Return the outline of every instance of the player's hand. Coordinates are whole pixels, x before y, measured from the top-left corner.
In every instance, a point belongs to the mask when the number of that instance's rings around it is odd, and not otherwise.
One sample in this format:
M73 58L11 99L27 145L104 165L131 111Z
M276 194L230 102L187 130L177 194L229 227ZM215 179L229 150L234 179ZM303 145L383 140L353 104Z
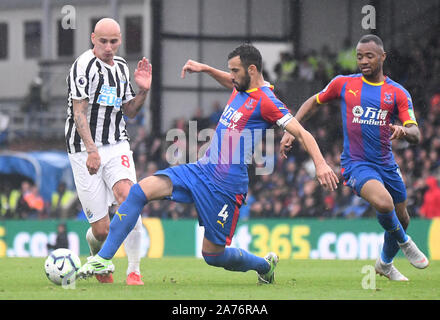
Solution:
M147 90L147 91L151 88L152 76L152 66L149 62L149 60L144 57L143 58L143 59L138 62L137 67L134 73L134 79L140 90Z
M98 152L99 151L91 151L93 152L88 152L88 157L86 162L86 166L91 176L97 173L99 169L101 162L100 156Z
M287 132L285 132L280 142L280 156L283 158L287 158L287 154L292 148L295 137L289 133Z
M392 133L391 137L390 135L390 140L392 140L399 139L407 135L405 128L402 126L395 125L391 124L389 124L389 127Z
M181 73L181 77L182 79L185 78L186 72L191 73L196 73L203 72L204 68L205 65L196 61L192 60L188 60L184 66L183 67Z
M333 191L337 189L337 185L339 182L339 180L337 176L334 172L328 165L327 163L323 162L323 163L317 166L316 167L316 176L318 181L323 188L330 191Z

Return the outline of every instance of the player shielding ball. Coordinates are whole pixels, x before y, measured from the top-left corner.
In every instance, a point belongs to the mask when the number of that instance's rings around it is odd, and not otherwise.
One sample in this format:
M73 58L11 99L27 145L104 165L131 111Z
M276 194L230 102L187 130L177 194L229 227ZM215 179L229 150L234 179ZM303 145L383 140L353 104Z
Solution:
M375 266L376 272L392 280L408 281L393 265L393 259L400 248L413 266L417 268L426 268L430 262L406 233L410 218L407 209L407 198L406 189L398 166L393 156L391 141L397 139L404 139L413 144L420 142L420 134L415 117L411 96L402 86L383 74L383 66L386 56L381 39L374 35L366 35L361 38L357 45L357 63L361 73L344 76L340 75L336 77L319 93L309 98L300 108L295 116L300 121L307 119L318 109L319 105L336 99L340 100L340 105L343 129L343 151L341 155L341 167L344 184L352 188L356 194L368 201L377 212L377 219L385 231L383 248ZM280 151L283 156L291 147L293 137L286 133L282 138ZM402 125L395 124L397 119L401 121Z
M186 63L182 70L182 77L188 72L205 72L225 87L233 90L217 126L214 136L204 156L194 163L180 165L161 170L133 185L127 198L121 206L110 224L110 232L101 250L79 270L79 277L87 277L93 274L113 272L114 268L111 259L137 220L143 207L150 201L162 199L169 199L179 202L194 203L198 214L199 224L204 226L205 231L202 247L202 255L209 265L223 268L232 271L242 271L255 270L261 283L270 283L274 282L274 270L279 258L273 253L269 253L264 259L242 249L228 247L231 243L239 216L239 210L245 199L248 188L247 158L249 160L262 137L254 134L258 130L266 130L276 124L298 138L313 160L316 168L316 175L321 185L333 191L337 186L338 178L325 161L314 138L295 119L283 103L276 98L270 86L262 77L262 60L260 52L251 45L245 44L232 51L228 57L228 73L191 60ZM251 135L253 144L240 143L244 133Z
M121 42L121 34L119 25L114 19L104 18L98 21L91 36L93 47L79 56L72 65L67 81L68 87L68 114L65 131L67 149L80 202L91 226L87 232L86 237L92 256L98 252L107 236L110 222L108 211L110 205L123 203L131 186L137 181L132 152L129 145L124 115L132 118L137 115L144 103L151 85L151 65L146 58L140 60L134 73L134 79L139 89L137 95L132 89L127 62L116 54ZM125 241L125 249L128 259L127 278L126 282L130 285L143 285L139 271L142 219L138 218L134 228ZM98 275L97 279L104 283L113 283L112 275Z

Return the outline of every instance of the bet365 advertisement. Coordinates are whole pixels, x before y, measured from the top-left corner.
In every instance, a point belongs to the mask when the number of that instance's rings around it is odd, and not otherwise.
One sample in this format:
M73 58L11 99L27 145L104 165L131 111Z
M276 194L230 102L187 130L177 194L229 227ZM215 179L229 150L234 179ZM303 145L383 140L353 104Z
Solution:
M309 219L266 219L240 222L237 226L231 246L240 247L260 256L264 256L268 251L275 251L281 259L375 259L380 252L383 241L383 231L375 219L354 219L350 220L336 219L321 220ZM142 236L142 257L157 258L164 256L192 256L201 257L201 249L204 229L198 226L197 220L162 220L155 218L144 218ZM0 222L0 257L45 257L48 253L47 244L55 244L57 225L61 222L56 220L39 220L27 221L7 220ZM426 220L412 219L408 231L419 247L431 259L440 259L440 219ZM71 220L66 222L68 234L69 248L80 255L89 255L89 250L85 237L86 232L89 227L88 222ZM124 256L125 252L122 246L115 256Z

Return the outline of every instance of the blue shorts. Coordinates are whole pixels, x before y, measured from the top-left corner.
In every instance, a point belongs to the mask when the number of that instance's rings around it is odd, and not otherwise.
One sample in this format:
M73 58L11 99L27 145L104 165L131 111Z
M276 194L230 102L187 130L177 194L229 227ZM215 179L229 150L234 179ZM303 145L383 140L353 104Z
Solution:
M364 184L368 181L373 179L380 181L391 195L394 203L400 203L405 201L407 197L406 188L401 175L399 167L396 165L389 167L385 167L377 165L373 163L365 162L355 162L347 165L343 165L341 170L344 180L344 184L352 188L357 195L360 195L360 192Z
M165 175L172 181L173 187L172 196L167 198L177 202L190 203L194 203L198 214L199 225L204 226L205 230L205 237L212 242L218 245L230 245L239 217L239 210L245 198L245 194L233 194L221 189L221 186L215 185L196 164L191 163L177 166L157 171L154 175Z

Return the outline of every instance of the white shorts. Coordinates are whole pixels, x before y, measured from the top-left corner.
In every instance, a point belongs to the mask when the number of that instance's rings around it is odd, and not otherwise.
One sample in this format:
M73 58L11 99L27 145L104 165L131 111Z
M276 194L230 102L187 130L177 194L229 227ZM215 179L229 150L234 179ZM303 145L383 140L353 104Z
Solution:
M97 149L101 158L101 165L98 171L95 175L90 175L86 166L86 163L88 155L85 151L68 155L72 168L76 187L79 199L89 223L95 222L103 218L107 215L110 206L117 203L112 189L115 183L121 180L128 179L135 183L137 182L135 168L132 153L128 141L123 141L116 144L102 146Z

